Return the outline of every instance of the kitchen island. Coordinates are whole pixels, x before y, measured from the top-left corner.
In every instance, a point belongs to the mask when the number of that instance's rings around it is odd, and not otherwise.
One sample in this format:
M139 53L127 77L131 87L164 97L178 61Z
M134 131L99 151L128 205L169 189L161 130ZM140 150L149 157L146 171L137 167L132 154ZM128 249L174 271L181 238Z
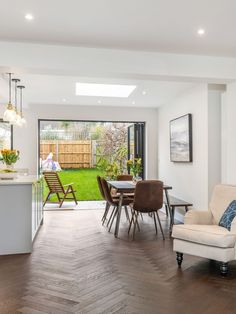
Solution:
M32 245L38 230L43 222L43 179L37 176L20 176L13 180L0 180L0 255L12 254L29 253L32 251Z

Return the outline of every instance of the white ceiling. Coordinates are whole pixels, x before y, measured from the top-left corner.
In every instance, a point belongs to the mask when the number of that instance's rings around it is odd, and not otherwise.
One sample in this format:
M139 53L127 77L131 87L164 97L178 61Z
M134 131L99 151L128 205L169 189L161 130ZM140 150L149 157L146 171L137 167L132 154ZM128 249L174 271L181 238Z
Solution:
M154 108L166 104L183 93L185 91L193 87L193 83L167 81L149 81L116 79L82 78L80 77L64 76L38 75L30 74L20 74L21 84L27 86L23 93L25 106L27 107L31 105L49 105L53 104L58 105L86 105L136 107L143 107ZM127 98L100 97L82 96L75 96L75 83L79 81L84 82L118 84L128 84L137 85L137 87L133 93ZM5 92L4 97L0 97L0 103L6 102L8 97L7 90L7 78L4 74L1 80L5 85ZM141 94L146 90L146 95Z
M0 40L36 42L44 43L96 47L116 48L140 50L173 52L192 53L207 55L215 55L236 56L236 37L234 33L236 26L235 14L236 10L236 0L230 0L123 0L116 1L110 0L39 0L6 0L0 0ZM199 27L204 27L206 31L206 36L202 38L196 37L196 32ZM26 21L24 17L26 13L32 13L36 18L32 21Z

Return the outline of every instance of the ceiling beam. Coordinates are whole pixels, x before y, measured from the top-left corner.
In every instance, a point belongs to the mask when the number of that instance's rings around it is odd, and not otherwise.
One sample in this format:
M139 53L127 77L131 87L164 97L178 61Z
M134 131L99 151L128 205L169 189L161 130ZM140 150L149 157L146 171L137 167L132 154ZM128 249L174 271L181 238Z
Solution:
M197 81L212 83L228 83L236 80L236 58L218 57L164 53L104 49L50 45L8 42L0 42L0 65L1 71L11 70L16 73L46 74L51 75L68 75L75 76L119 78L154 80Z

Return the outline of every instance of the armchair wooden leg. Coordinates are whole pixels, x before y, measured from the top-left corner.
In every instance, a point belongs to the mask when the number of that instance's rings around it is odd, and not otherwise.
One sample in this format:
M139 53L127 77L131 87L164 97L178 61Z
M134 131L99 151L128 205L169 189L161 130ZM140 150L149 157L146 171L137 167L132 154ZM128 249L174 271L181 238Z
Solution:
M176 256L177 254L176 258L178 266L180 269L183 259L183 253L177 252L176 251Z
M226 276L228 272L228 263L221 262L220 265L220 271L222 276Z

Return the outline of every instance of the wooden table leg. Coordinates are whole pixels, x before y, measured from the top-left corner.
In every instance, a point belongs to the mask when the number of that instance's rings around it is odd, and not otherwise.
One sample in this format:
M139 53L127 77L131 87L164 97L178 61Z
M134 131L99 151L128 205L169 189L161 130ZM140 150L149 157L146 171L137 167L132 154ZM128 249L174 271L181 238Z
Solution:
M123 192L121 192L120 195L119 199L119 203L117 211L117 216L115 230L114 236L117 238L118 237L119 229L120 220L122 207L123 199Z

